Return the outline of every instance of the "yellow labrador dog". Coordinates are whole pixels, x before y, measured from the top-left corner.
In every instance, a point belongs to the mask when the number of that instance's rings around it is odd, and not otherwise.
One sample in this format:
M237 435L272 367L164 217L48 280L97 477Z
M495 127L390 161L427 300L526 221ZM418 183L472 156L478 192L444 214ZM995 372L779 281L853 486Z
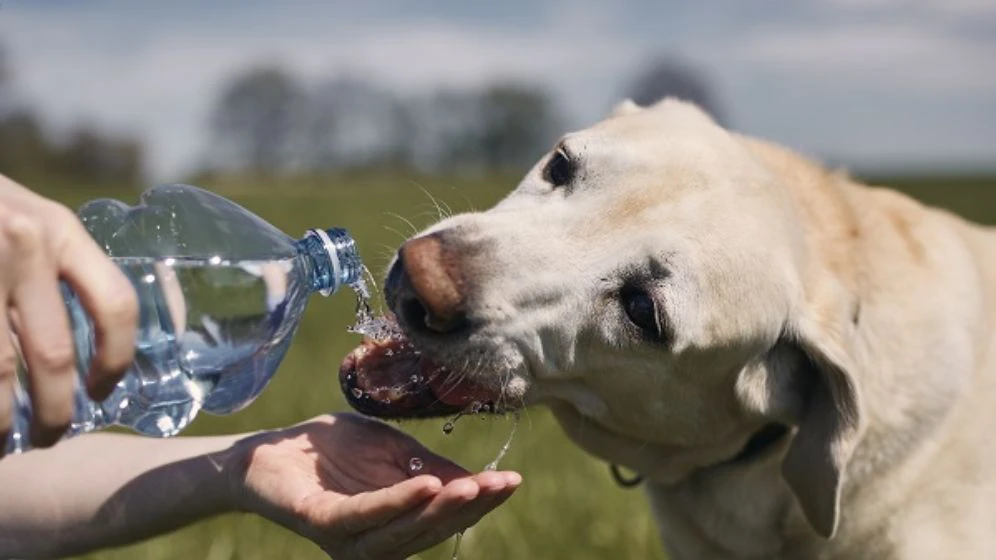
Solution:
M388 276L386 294L400 328L387 326L347 357L340 372L343 388L353 407L380 417L419 417L448 414L467 407L500 410L539 403L551 406L567 435L591 454L643 474L663 540L672 559L996 558L996 451L990 449L996 428L996 238L990 231L886 189L869 188L778 146L726 131L693 105L669 99L646 109L624 102L610 117L588 129L566 135L507 198L488 211L451 216L404 244Z

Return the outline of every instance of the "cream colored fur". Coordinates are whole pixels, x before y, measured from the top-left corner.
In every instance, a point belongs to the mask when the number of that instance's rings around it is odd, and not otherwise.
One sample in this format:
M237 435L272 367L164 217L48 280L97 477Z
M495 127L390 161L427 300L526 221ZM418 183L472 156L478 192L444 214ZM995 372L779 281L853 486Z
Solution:
M643 473L665 546L674 560L718 558L937 559L996 558L996 328L996 234L891 191L867 187L778 146L725 131L692 105L668 99L646 110L626 102L601 124L565 136L562 144L578 167L570 186L555 188L543 178L546 155L508 198L488 211L454 216L433 226L464 249L466 277L472 288L470 310L476 329L464 340L437 347L450 362L484 362L473 371L511 372L479 379L500 386L508 398L552 407L569 438L594 455ZM669 334L664 343L640 341L621 306L617 294L628 277L652 293ZM791 434L756 458L729 463L756 430L773 421L792 426Z

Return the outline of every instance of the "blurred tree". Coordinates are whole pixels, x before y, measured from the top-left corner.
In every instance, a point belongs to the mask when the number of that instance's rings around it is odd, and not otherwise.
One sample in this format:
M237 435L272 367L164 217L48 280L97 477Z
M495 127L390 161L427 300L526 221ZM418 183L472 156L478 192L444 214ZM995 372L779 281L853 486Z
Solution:
M298 118L296 111L304 96L295 79L284 69L273 66L261 66L247 71L234 77L223 90L216 104L211 121L215 141L216 158L222 166L248 167L259 173L271 173L285 166L290 160L293 139Z
M143 151L141 143L137 139L125 137L114 137L91 125L79 126L68 135L64 143L54 143L46 133L45 126L34 110L24 105L17 97L6 52L0 43L0 172L16 178L46 176L64 178L73 182L94 182L139 185L143 178Z
M42 171L51 160L51 149L44 134L41 124L32 112L25 110L11 110L5 113L0 113L0 172L14 176L23 176L34 171Z
M10 81L10 71L9 64L6 53L6 49L3 43L0 43L0 88L5 87Z
M442 145L443 161L454 167L481 167L491 170L517 168L530 164L538 155L547 150L560 132L562 119L555 109L550 94L538 87L522 83L505 82L494 84L479 91L463 94L451 92L437 96L437 111L446 114L450 125L442 130Z
M45 166L50 160L51 150L41 124L34 113L18 104L14 84L14 76L7 51L4 44L0 43L0 172L17 177L32 173Z
M671 57L657 57L644 66L638 73L627 89L625 95L641 106L648 106L666 97L677 97L697 104L721 124L725 124L726 116L719 106L711 85L702 73L691 65Z
M452 90L439 90L420 103L416 112L420 140L417 160L422 162L425 167L435 170L470 169L481 167L480 130L480 115L477 105L478 100L476 92Z
M559 131L560 117L555 114L554 105L549 95L540 88L526 85L509 83L495 85L484 90L481 95L480 108L481 130L479 145L485 164L490 168L517 167L531 163L540 154L546 151Z
M122 137L118 138L112 137L90 125L82 124L70 132L65 143L55 155L59 171L66 176L81 180L103 183L138 185L141 181L143 152L140 142L132 138Z
M302 119L306 132L303 136L306 146L302 149L307 164L313 169L380 166L405 167L411 164L416 131L414 121L408 107L389 92L365 80L352 76L333 79L324 82L314 89Z
M13 74L4 44L0 42L0 117L2 117L11 111L14 105L13 78Z

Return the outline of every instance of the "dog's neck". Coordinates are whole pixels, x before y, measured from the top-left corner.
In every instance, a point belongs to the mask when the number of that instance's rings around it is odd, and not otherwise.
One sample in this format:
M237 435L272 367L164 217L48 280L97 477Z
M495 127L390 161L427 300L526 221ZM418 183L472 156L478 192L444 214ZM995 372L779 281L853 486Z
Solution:
M812 532L802 519L793 514L794 498L782 482L780 464L788 438L788 430L773 423L760 429L737 454L717 464L698 469L680 482L665 484L651 480L646 482L646 490L660 527L661 538L671 558L676 560L706 558L791 558L793 554L815 545Z

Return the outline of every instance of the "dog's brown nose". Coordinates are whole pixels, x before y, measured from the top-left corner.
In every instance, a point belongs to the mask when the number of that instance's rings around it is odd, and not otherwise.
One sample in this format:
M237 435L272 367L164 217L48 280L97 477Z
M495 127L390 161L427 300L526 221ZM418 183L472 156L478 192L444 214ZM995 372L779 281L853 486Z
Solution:
M409 240L401 247L398 259L388 278L387 294L389 303L405 326L411 329L435 332L441 334L454 332L466 325L464 284L456 252L446 242L442 232Z

